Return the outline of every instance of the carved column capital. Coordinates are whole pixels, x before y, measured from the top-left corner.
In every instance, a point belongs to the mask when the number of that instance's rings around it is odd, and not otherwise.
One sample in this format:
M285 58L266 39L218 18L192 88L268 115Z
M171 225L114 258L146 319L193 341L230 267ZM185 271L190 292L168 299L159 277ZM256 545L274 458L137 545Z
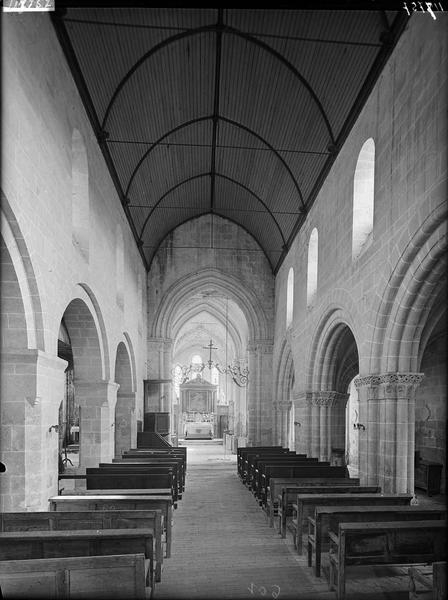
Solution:
M325 391L321 390L307 393L307 404L313 406L318 406L331 407L337 404L342 403L346 403L348 399L349 395L345 394L335 391Z
M390 398L402 398L407 397L414 392L420 384L424 377L424 373L401 373L397 372L395 373L373 374L355 379L355 386L358 391L362 388L367 388L367 399Z

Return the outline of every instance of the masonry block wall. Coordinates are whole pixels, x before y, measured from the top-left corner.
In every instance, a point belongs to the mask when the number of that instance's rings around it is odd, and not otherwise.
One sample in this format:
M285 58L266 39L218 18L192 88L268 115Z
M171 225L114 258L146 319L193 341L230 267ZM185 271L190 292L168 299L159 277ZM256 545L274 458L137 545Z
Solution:
M214 290L234 301L246 316L249 338L246 342L247 359L250 372L248 392L248 434L253 443L261 443L262 439L270 443L272 430L271 415L272 347L274 303L274 279L267 258L251 236L234 224L216 215L205 215L182 225L170 234L156 254L148 274L148 378L171 378L173 345L172 330L174 321L185 309L184 302L191 296L203 291Z
M334 389L342 379L328 364L338 354L338 332L348 326L355 339L359 358L358 371L362 376L375 374L425 372L425 398L436 421L424 438L421 424L416 424L419 445L430 438L440 448L446 446L446 422L442 427L441 392L446 397L446 384L440 382L440 369L446 366L446 353L439 353L436 364L418 360L420 338L431 309L444 295L446 280L442 270L446 265L447 141L447 59L448 19L444 13L435 20L423 14L413 16L342 148L307 218L276 278L275 365L281 364L285 352L291 353L295 368L295 393L298 410L306 411L307 393ZM413 488L412 474L413 422L407 433L401 433L397 423L382 423L380 415L368 410L368 398L376 393L377 380L366 380L370 393L360 391L360 420L367 428L359 433L361 478L371 477L388 489L398 492L396 466L403 451L409 475L407 485ZM365 141L373 137L375 146L374 211L373 231L360 257L352 261L353 183L358 156ZM312 306L307 306L307 263L309 238L314 227L319 235L317 292ZM286 300L288 272L294 267L294 311L292 325L286 330ZM398 378L383 385L409 385L408 403L411 416L415 384ZM385 462L381 465L371 451L375 446L388 448ZM437 453L434 446L430 454L442 460L442 451ZM298 437L306 435L302 426Z
M92 348L90 364L75 363L75 386L83 397L79 399L93 415L84 432L94 446L94 457L84 456L97 462L100 456L111 458L114 445L114 410L118 387L115 383L115 367L118 344L123 344L129 357L132 385L127 395L136 394L141 406L145 343L146 315L143 311L146 273L124 213L65 59L47 14L3 14L2 43L2 262L8 272L2 292L1 460L7 464L7 473L2 476L2 510L46 510L48 496L57 493L57 462L58 434L49 427L58 423L58 407L64 396L64 370L67 363L57 357L58 332L64 313L70 322L69 335ZM117 230L122 237L122 248L117 250Z

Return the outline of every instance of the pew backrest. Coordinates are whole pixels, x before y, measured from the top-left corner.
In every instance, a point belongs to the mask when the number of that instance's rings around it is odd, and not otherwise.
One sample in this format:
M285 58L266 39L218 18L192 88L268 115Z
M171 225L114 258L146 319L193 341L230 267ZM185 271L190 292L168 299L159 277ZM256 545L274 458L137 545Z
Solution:
M51 599L84 597L89 598L100 597L114 599L132 599L143 600L148 597L150 591L145 584L145 558L143 553L105 556L97 556L0 561L0 579L3 598L41 598Z

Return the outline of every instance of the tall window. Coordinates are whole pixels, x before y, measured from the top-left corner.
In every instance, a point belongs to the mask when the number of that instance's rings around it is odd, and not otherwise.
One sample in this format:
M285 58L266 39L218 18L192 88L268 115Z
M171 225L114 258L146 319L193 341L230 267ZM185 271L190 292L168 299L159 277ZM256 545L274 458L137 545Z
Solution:
M78 249L87 262L89 258L89 191L87 154L82 136L78 130L74 129L72 136L72 235L73 243Z
M294 288L294 271L292 267L289 270L287 284L287 289L286 312L286 327L289 327L292 321L293 317Z
M352 249L352 259L356 260L369 244L373 229L374 207L374 182L375 160L375 146L373 138L369 138L364 144L359 154L354 176L353 208Z
M316 295L318 275L318 232L316 228L314 228L311 233L309 241L308 252L307 286L307 306L312 306Z

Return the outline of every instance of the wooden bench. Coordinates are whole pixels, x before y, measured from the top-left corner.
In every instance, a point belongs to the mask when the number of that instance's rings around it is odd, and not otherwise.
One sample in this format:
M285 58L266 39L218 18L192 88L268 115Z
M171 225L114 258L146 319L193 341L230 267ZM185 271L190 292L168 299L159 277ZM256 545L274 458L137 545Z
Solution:
M56 496L49 498L50 511L74 511L123 510L159 510L162 512L166 538L166 558L171 556L173 513L172 511L173 507L171 496L144 495L142 494L124 495L118 494L100 494L94 495L87 494L85 495L72 495Z
M185 455L178 453L171 452L165 453L155 452L146 453L146 452L126 456L124 455L120 458L112 458L112 464L121 464L147 462L159 462L174 461L180 465L183 475L185 475L186 469L186 460Z
M257 494L257 498L261 499L262 504L266 504L267 498L267 491L271 477L275 477L310 478L333 478L348 479L348 474L345 466L330 466L312 463L305 465L266 465L264 471L261 475L261 482Z
M359 486L359 478L352 479L340 479L339 481L347 482L347 485L337 484L333 484L309 486L300 486L282 487L281 492L277 497L278 503L278 530L282 537L286 537L287 516L292 516L292 508L298 494L322 494L335 493L339 494L352 493L364 493L377 494L381 493L381 487L377 486Z
M0 532L0 561L21 560L48 558L58 558L78 556L88 557L92 556L143 553L145 557L145 577L146 585L153 588L154 557L153 552L153 535L151 531L146 529L96 529L94 530L46 531L18 531Z
M286 461L290 459L305 459L307 455L298 455L293 451L287 450L283 450L278 452L250 453L247 454L244 460L244 472L245 476L244 483L251 489L253 489L254 483L256 476L256 472L259 462L264 461Z
M367 494L363 493L359 494L354 493L348 494L342 494L332 493L330 494L298 494L295 502L293 505L293 517L292 522L294 545L297 550L298 554L302 554L303 535L308 526L308 517L313 517L316 506L405 506L409 506L413 496L405 494L401 495L391 494Z
M364 523L339 523L337 534L329 531L330 541L330 589L336 588L337 600L344 600L345 596L346 570L347 566L362 565L395 565L429 563L446 560L446 520L426 520L424 521L404 521Z
M174 484L173 474L172 470L166 472L143 473L109 473L105 472L95 473L86 473L86 488L91 490L102 489L111 489L116 490L137 488L138 489L146 489L171 488L173 503L177 504L178 497L177 488Z
M165 449L161 448L146 448L142 447L142 448L131 449L122 453L122 458L131 458L143 456L152 456L156 455L161 456L171 455L178 456L182 457L184 461L185 471L187 470L187 447L174 447Z
M315 555L315 575L319 577L321 573L321 566L322 552L328 551L328 530L337 531L340 522L359 522L423 520L442 520L446 518L446 510L438 509L423 509L417 506L371 506L316 506L314 517L308 517L308 536L307 540L308 554L308 567L313 565L313 551Z
M268 449L246 449L249 451L242 454L240 461L241 469L241 476L243 483L248 484L249 462L253 457L275 455L275 456L282 455L286 455L291 454L290 449L278 447L280 448Z
M177 487L177 494L179 499L181 499L185 481L184 478L183 466L180 460L176 461L175 459L151 459L144 462L108 463L100 463L98 468L100 472L123 473L153 473L156 468L157 472L163 472L163 469L172 469L174 474L173 485ZM86 469L86 473L88 473L89 469Z
M249 474L249 488L255 490L260 484L262 475L265 474L266 466L271 465L307 465L311 464L316 465L330 465L330 462L319 462L317 458L308 458L304 455L288 454L287 455L277 456L259 456L252 459Z
M0 513L0 531L4 532L15 531L40 531L45 530L58 531L63 530L104 529L127 529L142 528L152 531L154 539L154 556L155 560L154 569L156 582L160 582L163 562L163 535L164 527L162 510L110 510L108 511L62 511L14 512Z
M409 600L446 600L447 596L447 561L438 561L429 566L421 567L410 567L408 571L409 575Z
M243 479L244 463L245 455L249 452L262 452L266 451L289 450L280 446L259 446L257 447L245 447L237 448L237 471L239 476Z
M96 556L0 561L0 576L2 597L6 600L10 599L39 598L39 599L103 598L120 600L125 599L145 600L151 596L151 588L145 585L145 557L143 553L137 554L122 554L106 556Z

